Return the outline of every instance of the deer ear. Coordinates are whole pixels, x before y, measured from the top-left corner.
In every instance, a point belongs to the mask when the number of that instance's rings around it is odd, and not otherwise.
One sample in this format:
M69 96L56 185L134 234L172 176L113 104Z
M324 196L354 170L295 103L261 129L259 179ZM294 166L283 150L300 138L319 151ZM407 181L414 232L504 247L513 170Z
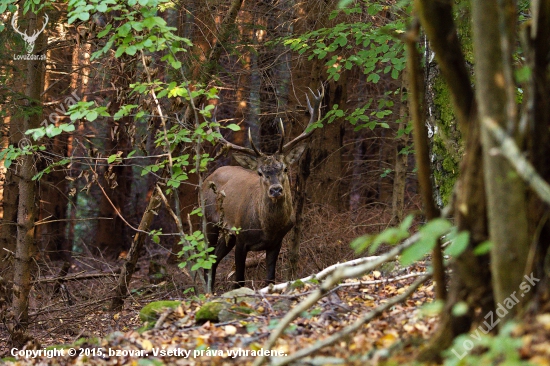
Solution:
M243 154L234 153L233 156L237 162L238 164L247 169L253 170L254 171L256 170L258 165L257 158L255 157Z
M287 165L291 165L298 161L305 149L307 145L305 144L300 144L287 153L284 157L284 160Z

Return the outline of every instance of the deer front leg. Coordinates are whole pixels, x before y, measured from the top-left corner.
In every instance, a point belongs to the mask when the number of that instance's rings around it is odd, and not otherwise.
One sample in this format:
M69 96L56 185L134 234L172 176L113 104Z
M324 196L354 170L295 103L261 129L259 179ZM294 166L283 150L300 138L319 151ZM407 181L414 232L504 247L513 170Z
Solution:
M266 281L268 285L274 283L275 283L276 267L276 265L281 247L282 243L283 242L281 242L272 249L270 250L266 250L266 261L267 275L267 279Z
M239 288L245 286L245 278L246 260L247 252L246 248L244 244L237 241L235 252L236 279L236 283L235 288Z

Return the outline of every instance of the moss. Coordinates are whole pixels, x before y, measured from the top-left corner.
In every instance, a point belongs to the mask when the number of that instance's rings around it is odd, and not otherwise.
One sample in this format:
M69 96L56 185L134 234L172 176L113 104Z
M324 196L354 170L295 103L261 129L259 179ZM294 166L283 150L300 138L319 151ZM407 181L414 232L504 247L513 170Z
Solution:
M455 115L452 107L451 96L449 91L441 76L436 76L433 83L435 114L436 133L434 134L432 148L434 168L433 171L435 184L440 194L441 200L440 204L446 205L449 201L455 183L459 174L459 162L462 155L461 136L457 128Z
M230 304L215 301L205 303L196 313L195 316L195 321L198 323L202 323L207 321L218 322L219 320L219 314L222 310L227 308Z
M142 308L139 314L141 321L146 322L153 322L157 320L159 316L165 309L170 308L177 308L181 303L181 301L156 301L149 304Z

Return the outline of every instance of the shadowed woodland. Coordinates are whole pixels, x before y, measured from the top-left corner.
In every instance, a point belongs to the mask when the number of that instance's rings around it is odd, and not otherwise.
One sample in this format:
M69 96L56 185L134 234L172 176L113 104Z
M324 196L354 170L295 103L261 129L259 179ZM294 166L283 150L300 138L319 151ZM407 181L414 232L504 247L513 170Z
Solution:
M0 5L0 161L0 358L11 364L50 362L45 356L26 357L13 351L73 347L84 364L128 363L145 358L159 364L341 364L548 364L550 203L550 1L475 0L471 1L398 0L228 1L108 0L62 1L1 0ZM186 356L155 353L174 348L197 351ZM125 356L98 354L109 348L127 352ZM58 364L75 363L74 355L55 358Z

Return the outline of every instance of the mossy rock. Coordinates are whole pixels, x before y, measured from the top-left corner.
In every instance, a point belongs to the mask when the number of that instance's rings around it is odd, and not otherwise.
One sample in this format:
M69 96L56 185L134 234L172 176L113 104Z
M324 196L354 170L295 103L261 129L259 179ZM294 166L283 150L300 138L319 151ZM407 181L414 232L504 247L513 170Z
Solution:
M219 312L219 316L218 317L220 322L226 322L245 319L256 312L253 308L246 306L234 305L229 308L223 309Z
M153 322L157 320L163 311L169 308L174 309L181 305L181 301L156 301L149 304L142 308L139 314L141 321L146 322Z
M230 304L228 303L218 301L206 302L196 313L195 316L195 321L198 323L204 323L208 321L215 322L219 322L219 313L224 309L230 307Z

